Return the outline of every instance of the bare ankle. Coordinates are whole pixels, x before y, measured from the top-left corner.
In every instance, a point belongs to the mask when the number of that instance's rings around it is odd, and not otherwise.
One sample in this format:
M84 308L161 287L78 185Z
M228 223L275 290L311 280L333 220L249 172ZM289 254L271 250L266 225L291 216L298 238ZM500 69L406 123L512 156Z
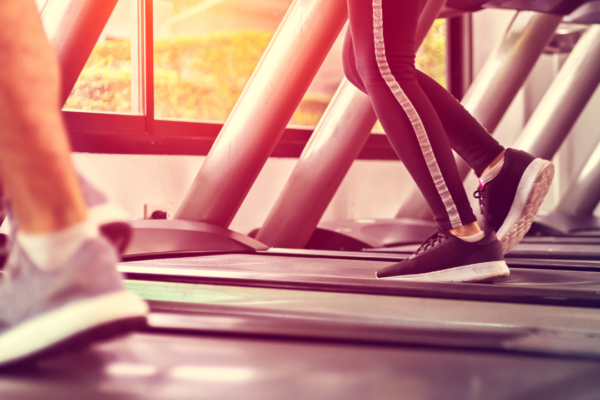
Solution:
M462 226L462 227L450 229L448 232L455 236L459 237L463 237L472 236L477 234L482 231L481 230L477 222L475 222L470 224Z
M486 168L482 173L482 175L488 172L495 166L503 159L505 154L505 150L503 150Z

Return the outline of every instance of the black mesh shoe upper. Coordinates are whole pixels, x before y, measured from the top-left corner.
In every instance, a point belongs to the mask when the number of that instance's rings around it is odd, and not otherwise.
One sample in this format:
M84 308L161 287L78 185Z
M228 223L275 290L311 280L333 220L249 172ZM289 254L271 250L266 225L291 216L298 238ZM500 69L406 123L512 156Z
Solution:
M526 152L508 148L505 153L504 164L502 169L496 177L475 192L474 196L479 199L481 212L484 217L486 224L486 229L491 230L498 231L504 222L510 210L516 195L521 178L529 165L535 158Z
M483 239L474 243L467 242L440 229L424 242L420 247L411 257L400 262L381 269L377 273L378 278L429 273L467 265L504 260L501 243L497 239L493 231L488 231Z

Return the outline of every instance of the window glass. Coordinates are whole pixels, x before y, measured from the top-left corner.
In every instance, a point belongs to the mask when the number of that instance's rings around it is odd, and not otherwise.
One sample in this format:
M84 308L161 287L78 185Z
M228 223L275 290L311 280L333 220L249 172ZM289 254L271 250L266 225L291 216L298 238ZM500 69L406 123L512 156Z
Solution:
M343 29L323 63L290 121L290 125L309 127L315 127L318 123L342 81L344 74L342 62L342 52L344 39L346 35L346 28Z
M155 37L154 46L155 118L221 121L226 120L289 7L292 0L154 0L154 21ZM66 104L65 109L89 111L132 113L132 98L137 96L132 90L131 36L136 33L132 21L131 0L120 0ZM290 125L314 127L320 119L343 77L341 55L344 32L340 36L292 118ZM417 55L417 67L445 86L445 25L443 20L438 20ZM47 0L35 0L40 10L46 5ZM52 5L70 0L52 0Z
M101 112L132 113L132 95L137 97L137 93L132 94L131 39L133 35L137 35L131 22L131 7L130 0L119 0L101 36L79 78L66 104L63 109ZM50 5L54 6L57 0L53 0Z
M433 78L444 87L446 87L446 19L437 19L434 23L422 45L419 49L416 56L416 68Z
M231 111L293 0L154 0L154 48L155 118L173 118L195 120L225 121Z

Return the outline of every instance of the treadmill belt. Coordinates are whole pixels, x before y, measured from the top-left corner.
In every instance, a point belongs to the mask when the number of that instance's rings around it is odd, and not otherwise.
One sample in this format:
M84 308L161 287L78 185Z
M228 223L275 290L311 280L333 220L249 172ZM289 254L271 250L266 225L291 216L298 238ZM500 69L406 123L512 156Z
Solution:
M594 272L543 270L525 269L512 269L509 277L496 281L494 285L513 286L542 287L559 289L562 288L574 290L595 291L600 291L600 272Z
M554 244L585 244L600 245L600 237L583 237L561 236L526 236L522 238L520 243L525 244L535 243Z
M486 283L466 284L440 283L425 283L383 279L376 279L376 270L391 263L371 260L343 260L327 258L293 257L262 255L229 254L205 257L188 257L129 262L120 264L120 269L131 279L152 279L232 285L284 288L306 290L317 290L404 296L451 298L478 300L553 304L600 307L600 272L569 271L534 269L512 269L510 277Z
M581 259L585 259L596 260L600 259L600 245L596 244L579 244L557 243L518 243L510 252L506 254L506 257L519 257L542 258L558 258Z
M600 244L586 243L574 243L572 241L565 243L553 240L544 242L522 242L516 245L510 252L506 254L506 258L536 258L557 259L600 260ZM420 245L402 245L381 248L369 249L364 250L368 252L388 253L411 254L417 250Z
M124 265L131 266L146 266L216 271L247 272L278 275L287 274L295 276L311 276L375 280L377 270L391 263L384 263L376 261L352 260L342 260L319 258L300 258L272 256L232 254L226 255L203 257L192 257L131 262ZM600 291L600 272L566 271L531 269L513 269L509 277L496 280L488 284L499 286L541 286L558 289L563 288L596 291ZM380 280L392 282L394 280Z
M316 276L325 276L364 279L375 279L377 269L390 263L382 263L377 261L363 260L347 260L327 258L308 258L262 255L226 254L224 255L160 259L129 262L120 265L131 266L135 265L144 266L156 266L172 268L185 268L205 270L265 273Z
M93 400L100 399L156 400L161 399L310 399L420 399L424 400L507 399L581 400L595 398L600 391L600 362L470 351L401 347L356 345L298 341L269 341L257 339L173 334L141 333L98 345L83 352L46 361L33 370L16 371L0 375L0 392L3 400L44 399L48 398Z

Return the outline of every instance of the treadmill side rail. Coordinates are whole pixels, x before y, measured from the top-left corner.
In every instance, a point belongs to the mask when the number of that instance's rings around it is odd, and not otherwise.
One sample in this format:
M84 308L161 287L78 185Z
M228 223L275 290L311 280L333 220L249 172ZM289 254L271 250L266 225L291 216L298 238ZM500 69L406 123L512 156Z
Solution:
M269 247L259 242L239 233L220 227L206 223L180 220L141 220L130 222L134 230L132 241L125 253L124 258L140 257L153 255L215 253L231 253L265 251Z

